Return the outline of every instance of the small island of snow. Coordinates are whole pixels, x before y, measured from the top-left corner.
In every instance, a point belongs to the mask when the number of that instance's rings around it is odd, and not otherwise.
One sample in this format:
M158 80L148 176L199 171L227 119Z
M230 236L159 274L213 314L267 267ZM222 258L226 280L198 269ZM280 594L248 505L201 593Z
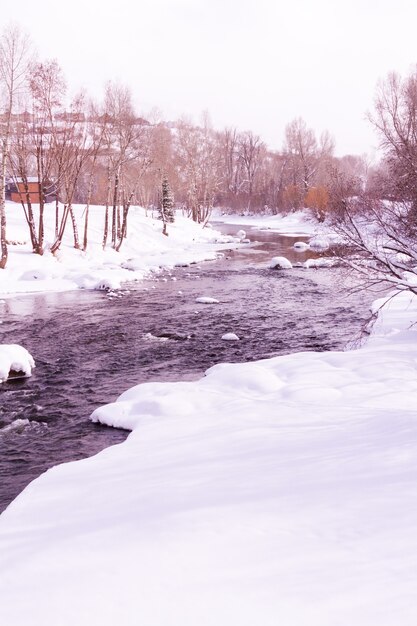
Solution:
M222 340L231 341L238 341L239 339L239 337L234 333L227 333L222 336Z
M306 250L310 247L308 243L307 242L299 241L298 241L293 244L293 248L298 251L302 251Z
M30 353L26 349L19 345L15 344L4 344L0 346L0 382L3 382L7 380L11 373L16 373L18 372L27 377L31 376L32 370L35 366L34 360Z

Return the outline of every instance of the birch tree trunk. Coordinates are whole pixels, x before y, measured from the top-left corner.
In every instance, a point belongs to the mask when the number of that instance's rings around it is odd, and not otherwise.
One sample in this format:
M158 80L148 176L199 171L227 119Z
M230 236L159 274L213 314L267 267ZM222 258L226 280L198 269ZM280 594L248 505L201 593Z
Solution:
M111 180L110 163L109 161L107 172L107 190L105 210L105 215L103 235L103 240L102 245L103 251L105 248L107 243L109 226L109 210L111 191Z
M7 166L9 156L12 112L18 92L22 89L26 81L29 56L29 50L28 39L17 27L12 25L3 30L0 41L0 91L4 94L6 103L5 116L6 120L3 129L3 135L1 143L0 170L0 269L4 269L7 263L8 255L6 233L6 202L5 193Z
M1 163L0 182L0 254L1 252L0 261L0 269L4 269L6 266L8 257L8 253L6 237L6 201L5 194L6 172L6 164L8 156L8 132L6 128L6 135L3 140L2 145Z
M112 247L116 249L117 241L117 211L118 207L119 185L119 173L120 172L116 171L114 183L113 199L112 218Z

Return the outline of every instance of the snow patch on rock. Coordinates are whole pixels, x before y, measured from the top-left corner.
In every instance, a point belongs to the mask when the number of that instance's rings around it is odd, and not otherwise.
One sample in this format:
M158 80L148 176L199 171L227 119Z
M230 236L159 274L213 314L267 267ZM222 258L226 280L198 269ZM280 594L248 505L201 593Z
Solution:
M293 244L293 248L296 250L301 251L307 250L310 247L308 242L298 241Z
M310 241L310 248L318 250L327 250L330 246L330 241L328 237L321 235L320 235L313 237Z
M273 257L270 262L269 267L272 269L290 269L293 267L292 263L285 257L279 256L277 257Z
M27 377L31 376L32 370L35 366L34 360L31 354L26 349L19 345L15 344L4 344L0 346L0 382L4 382L9 376L11 372L20 372Z

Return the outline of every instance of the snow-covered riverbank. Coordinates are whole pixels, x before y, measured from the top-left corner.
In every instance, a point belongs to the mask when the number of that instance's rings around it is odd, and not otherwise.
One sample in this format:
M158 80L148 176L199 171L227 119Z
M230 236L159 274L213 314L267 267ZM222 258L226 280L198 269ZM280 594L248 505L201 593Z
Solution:
M215 365L199 382L147 383L128 390L114 403L98 408L92 416L96 422L132 430L126 441L85 460L56 466L31 483L0 517L0 623L9 626L111 626L116 623L125 626L254 626L353 626L414 626L417 616L415 603L417 560L417 422L414 409L417 399L417 345L416 341L417 299L403 293L382 310L365 346L348 352L303 352L250 363ZM160 222L151 225L141 214L128 232L134 241L126 246L124 261L112 251L101 253L93 259L65 247L59 260L31 255L29 248L10 246L11 286L24 292L32 282L38 289L57 289L60 279L67 281L61 288L94 287L94 280L122 280L121 271L144 273L160 266L204 258L218 249L218 234L205 228L201 241L194 226L178 221L178 235L160 236ZM292 219L292 234L310 232L295 215L263 226L286 232ZM28 271L40 271L37 278L18 275ZM246 218L236 218L236 225L249 224ZM131 262L131 271L121 266Z
M54 256L47 251L41 256L32 253L28 228L24 219L22 207L15 203L7 202L7 236L9 243L9 257L6 269L0 272L0 295L52 291L62 291L80 288L90 289L119 288L123 282L139 280L162 268L170 268L216 258L217 251L237 244L239 240L224 236L212 229L203 227L178 214L175 223L168 227L168 238L162 234L162 223L138 207L131 207L128 223L128 236L118 253L109 246L103 252L102 245L104 218L104 207L90 207L89 242L86 253L73 248L72 227L68 224L62 247ZM45 208L46 242L51 244L54 237L53 229L55 207L51 204ZM84 206L74 206L80 231L82 226Z
M225 222L236 225L236 237L223 235L211 227L203 227L184 217L178 211L175 223L168 226L168 237L162 235L162 223L140 207L132 207L129 214L127 238L118 253L108 244L103 252L102 245L104 218L104 206L90 206L88 249L84 252L73 248L72 228L69 223L61 247L53 256L48 250L54 239L55 207L51 204L45 208L45 230L46 250L43 256L32 254L28 229L21 206L15 203L7 202L7 232L9 257L6 269L0 272L0 297L28 293L52 291L64 291L78 289L118 289L124 282L140 280L159 270L215 259L219 251L240 245L239 225L244 224L252 227L297 235L319 236L311 241L317 241L318 247L326 247L331 236L312 216L308 210L302 211L284 216L253 216L219 215L214 212L213 221ZM80 205L74 207L78 228L82 231L84 206Z
M317 249L326 249L331 245L340 242L340 236L334 232L328 224L324 223L319 223L310 210L306 208L301 210L285 214L271 215L248 215L224 214L217 210L213 213L213 221L223 223L236 225L236 228L243 226L250 229L247 231L241 231L250 239L252 229L263 231L268 231L275 232L293 237L295 242L297 236L309 236L311 247Z
M324 226L318 223L309 209L305 209L299 211L291 212L284 215L280 214L274 215L240 215L223 213L216 209L213 214L213 221L239 225L250 225L251 227L280 232L284 234L305 234L314 235L319 231L327 230Z
M384 309L366 346L349 352L300 353L252 363L214 366L200 382L148 383L125 392L116 403L97 409L92 419L134 430L125 442L86 460L57 466L33 482L0 517L0 621L8 626L103 625L192 626L271 625L302 626L375 626L412 626L416 623L417 515L417 422L414 409L417 398L417 356L416 331L408 326L417 319L417 301L403 294Z

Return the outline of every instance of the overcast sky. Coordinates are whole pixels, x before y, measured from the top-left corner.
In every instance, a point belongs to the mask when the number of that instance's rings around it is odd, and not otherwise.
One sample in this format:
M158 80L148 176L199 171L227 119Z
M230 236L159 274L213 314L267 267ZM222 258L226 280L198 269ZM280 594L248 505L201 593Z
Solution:
M3 0L1 10L2 23L15 22L30 34L41 59L56 58L63 69L70 87L74 91L84 85L92 95L101 96L105 82L114 79L131 87L138 111L145 114L156 106L165 120L187 115L197 124L203 111L208 109L214 127L235 126L240 130L251 130L260 135L270 148L279 149L282 145L285 125L299 115L318 133L326 129L335 137L337 154L371 152L378 142L366 118L366 112L371 109L377 80L393 69L405 75L417 62L417 40L415 34L417 19L417 2L413 0L293 0L117 0L71 0L65 3L54 0Z

